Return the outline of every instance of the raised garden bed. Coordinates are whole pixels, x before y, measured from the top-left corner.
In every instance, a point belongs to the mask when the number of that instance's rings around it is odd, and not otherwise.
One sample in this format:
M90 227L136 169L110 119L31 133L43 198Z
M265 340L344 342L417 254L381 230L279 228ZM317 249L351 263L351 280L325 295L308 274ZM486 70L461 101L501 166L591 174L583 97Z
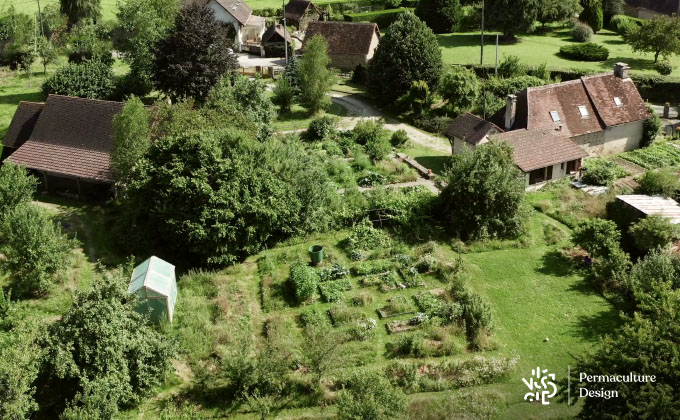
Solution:
M410 320L400 320L396 321L387 322L386 327L388 334L394 334L413 330L419 327L418 325L410 323Z

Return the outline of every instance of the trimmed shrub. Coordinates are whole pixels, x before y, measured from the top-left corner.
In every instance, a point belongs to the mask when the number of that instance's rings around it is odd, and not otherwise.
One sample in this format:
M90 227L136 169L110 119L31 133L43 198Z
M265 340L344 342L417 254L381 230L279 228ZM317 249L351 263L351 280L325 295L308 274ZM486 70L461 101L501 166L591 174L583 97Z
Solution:
M392 146L397 148L405 146L409 139L408 135L406 131L402 129L400 129L393 133L391 137L390 142Z
M359 13L349 13L343 15L344 20L350 22L375 22L381 29L385 29L389 26L402 14L414 10L409 8L400 8L398 9L393 9L381 10Z
M631 226L630 233L633 237L635 241L635 246L640 250L644 252L649 252L657 248L663 248L667 246L674 240L678 239L680 232L677 226L671 223L669 219L661 216L651 215L641 220L637 223Z
M305 139L309 141L318 141L323 140L327 138L335 132L337 121L334 117L328 115L324 115L311 121L305 134Z
M665 60L661 60L663 61L658 61L654 66L656 71L660 74L666 76L671 74L673 70L672 64L669 61Z
M660 117L658 115L650 105L647 105L648 110L650 113L651 117L645 121L643 129L642 146L648 146L652 144L661 131L663 127Z
M579 61L605 61L609 56L609 51L606 47L593 43L583 43L585 44L571 45L564 46L560 48L560 54L568 59Z
M301 303L312 297L317 287L319 280L319 275L315 270L303 262L299 261L290 266L290 272L289 281L294 291L297 301Z
M591 27L583 23L579 22L575 22L570 32L572 39L577 42L590 42L594 34L594 33Z
M511 78L525 76L527 73L528 69L521 61L519 57L513 55L505 56L499 66L498 71L499 76L505 78Z
M625 15L616 15L611 18L609 25L610 29L614 31L623 36L626 36L632 30L640 26L640 21Z
M639 177L637 181L640 184L636 191L638 193L650 195L660 195L667 198L674 197L680 188L680 181L675 170L668 168L661 168L654 170L648 171Z
M42 86L42 94L46 97L50 94L81 97L81 98L102 99L108 99L113 93L116 85L111 65L95 60L90 60L79 63L71 63L60 68L46 79Z
M602 159L587 160L583 169L584 173L582 178L585 183L593 185L607 186L613 183L617 179L626 175L626 172L619 167L616 163Z
M602 29L603 25L603 9L602 5L601 0L583 0L581 3L583 10L579 16L579 19L583 22L588 24L592 29L596 33Z

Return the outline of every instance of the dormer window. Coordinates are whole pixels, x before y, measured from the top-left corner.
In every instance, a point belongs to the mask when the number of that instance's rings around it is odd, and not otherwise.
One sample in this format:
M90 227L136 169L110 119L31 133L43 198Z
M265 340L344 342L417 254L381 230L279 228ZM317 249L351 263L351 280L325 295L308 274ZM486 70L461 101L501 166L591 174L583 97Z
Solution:
M579 104L578 109L582 118L584 118L584 119L589 117L589 113L587 108L585 107L587 106L580 105Z
M557 111L550 111L550 115L553 121L553 122L557 122L561 121L560 117Z
M620 97L614 97L614 102L617 107L621 107L623 104L623 103Z

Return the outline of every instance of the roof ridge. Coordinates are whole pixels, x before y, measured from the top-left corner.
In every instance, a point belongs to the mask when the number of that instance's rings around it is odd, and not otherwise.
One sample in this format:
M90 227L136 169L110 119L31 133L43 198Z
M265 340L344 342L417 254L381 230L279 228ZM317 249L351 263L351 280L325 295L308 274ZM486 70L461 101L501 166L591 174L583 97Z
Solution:
M52 97L57 98L62 98L67 100L76 101L82 101L99 102L120 105L124 105L124 102L117 101L113 101L91 98L84 98L72 96L64 95L53 94L49 94L47 100ZM44 102L45 105L48 102Z

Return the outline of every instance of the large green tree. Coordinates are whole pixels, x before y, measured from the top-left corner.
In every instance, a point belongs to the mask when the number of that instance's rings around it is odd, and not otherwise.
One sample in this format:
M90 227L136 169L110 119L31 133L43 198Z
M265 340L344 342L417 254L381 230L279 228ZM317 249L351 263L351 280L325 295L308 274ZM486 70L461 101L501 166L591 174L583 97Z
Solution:
M150 134L151 124L151 117L150 113L139 98L133 96L126 102L122 112L114 117L113 122L113 147L111 155L111 162L115 175L120 182L124 183L128 180L135 166L140 160L149 147L151 142Z
M60 7L61 13L67 16L69 25L74 25L85 19L90 19L97 22L101 16L101 0L60 0Z
M120 24L120 34L115 39L116 48L123 54L123 60L130 65L130 77L138 93L143 94L151 91L153 87L154 61L154 48L157 42L164 38L172 27L181 5L180 0L123 0L118 5L117 17Z
M461 154L453 156L450 169L445 173L442 179L445 184L439 198L439 212L441 217L450 228L464 238L502 238L515 237L523 231L526 218L525 185L525 178L514 163L512 148L504 143L491 143L472 150L468 149Z
M7 213L20 204L27 203L32 200L33 195L35 192L38 181L34 176L30 175L24 167L7 162L0 167L0 219L4 218Z
M539 9L537 19L544 27L547 23L564 21L572 18L583 10L580 4L579 0L540 0L538 5Z
M368 67L368 88L379 100L385 103L392 103L408 92L414 82L421 80L425 81L432 92L438 85L443 69L441 52L436 37L430 28L412 13L403 13L393 24L388 27L377 48L375 54Z
M579 16L579 20L580 20L590 26L595 33L599 32L603 27L603 13L601 0L581 0L581 5L583 9Z
M328 67L330 63L330 59L328 55L328 46L326 40L322 36L318 35L311 38L306 44L305 51L299 62L298 73L298 80L300 92L299 98L302 105L314 112L327 108L330 104L330 99L327 95L335 82L335 76L332 70Z
M212 88L220 81L224 74L236 69L238 65L234 54L230 52L233 47L233 25L218 22L215 17L215 12L206 6L192 4L181 9L175 20L174 25L165 38L158 42L155 49L155 73L154 78L159 88L174 100L182 98L193 98L199 101L203 101Z
M643 22L642 26L636 27L629 32L626 37L627 41L636 52L649 52L654 54L654 62L658 61L659 56L666 57L671 55L680 53L680 19L674 16L664 16L656 16L650 20Z
M146 318L134 310L135 301L127 294L127 281L113 276L107 276L94 282L90 289L76 293L72 306L60 319L50 325L41 345L45 352L39 383L38 401L44 401L54 411L60 412L65 402L69 402L68 418L86 418L82 412L116 411L118 407L139 402L152 387L158 384L169 368L175 349L172 341L147 324Z
M456 31L463 16L463 12L460 4L460 0L422 0L418 2L414 13L432 29L434 33L447 33Z
M485 0L485 14L487 19L488 25L498 28L503 31L503 35L506 40L514 40L516 34L531 30L538 16L539 6L539 0Z
M442 77L439 90L443 98L446 99L455 112L460 113L469 111L476 103L481 91L481 85L474 71L466 68L462 67L454 67L448 70Z
M109 63L97 60L87 60L80 63L70 63L60 68L43 82L42 89L42 94L46 97L51 94L72 96L95 99L109 99L113 93L115 88L115 81L111 64Z
M623 15L625 11L625 0L602 0L603 11L604 19L604 24L607 26L613 16L618 15Z
M219 265L231 263L246 255L258 252L274 241L310 231L325 229L334 219L335 192L321 163L315 155L307 153L299 142L273 140L258 142L248 134L233 128L224 128L217 130L191 131L174 136L158 139L153 143L141 165L130 190L130 199L125 209L136 212L140 215L137 229L143 229L155 238L155 246L175 253L180 257L201 265Z
M38 373L39 359L40 353L36 352L34 340L26 333L15 329L10 332L0 332L0 418L8 420L23 420L29 418L32 413L37 410L38 406L33 397L35 390L34 382Z
M404 418L407 410L407 403L406 398L402 390L392 385L386 377L378 373L360 370L352 374L347 380L347 385L340 393L338 404L338 418L342 420L388 420Z

